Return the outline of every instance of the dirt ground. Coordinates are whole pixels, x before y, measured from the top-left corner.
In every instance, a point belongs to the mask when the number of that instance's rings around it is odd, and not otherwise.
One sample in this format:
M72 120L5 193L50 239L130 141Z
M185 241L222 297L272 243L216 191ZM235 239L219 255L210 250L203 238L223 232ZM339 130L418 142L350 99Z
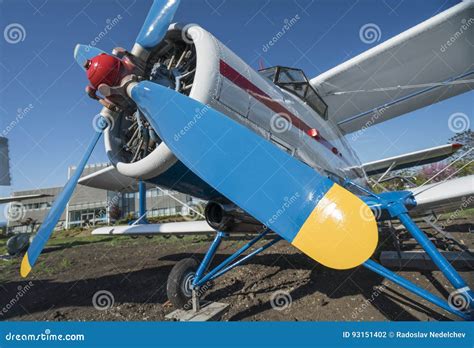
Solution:
M59 240L46 248L30 278L23 280L19 275L20 258L9 260L0 260L0 320L46 320L50 321L79 320L160 321L174 309L167 299L166 292L167 277L175 263L183 258L192 257L201 260L210 242L209 238L202 237L170 238L156 237L152 238L104 237L79 237ZM219 278L205 296L207 300L229 303L230 307L222 320L237 321L275 320L280 321L354 321L459 320L449 314L362 267L346 271L335 271L317 264L299 252L286 242L279 242L273 247ZM428 272L404 271L399 274L440 296L447 298L452 290L440 272ZM231 240L224 241L214 262L220 261L247 241ZM474 284L473 272L460 273L472 288ZM463 232L462 239L472 245L473 233ZM97 297L107 291L105 299ZM466 220L457 225L466 227ZM472 226L472 221L468 221L469 230Z

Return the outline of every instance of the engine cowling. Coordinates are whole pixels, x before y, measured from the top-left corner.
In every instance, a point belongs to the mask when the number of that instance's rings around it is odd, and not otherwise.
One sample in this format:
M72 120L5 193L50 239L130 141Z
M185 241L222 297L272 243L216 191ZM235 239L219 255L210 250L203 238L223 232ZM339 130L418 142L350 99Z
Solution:
M241 121L242 113L248 109L249 97L246 93L240 90L230 90L233 86L220 75L220 61L224 59L232 65L237 67L249 78L252 70L254 79L259 80L267 88L271 86L249 67L243 60L217 40L213 35L197 25L188 25L172 24L169 29L164 40L153 50L147 59L145 70L145 77L155 82L172 88L237 120ZM145 180L155 178L169 169L178 161L168 147L158 138L145 152L142 145L139 149L140 141L133 136L136 132L136 122L132 113L117 113L104 108L102 114L109 117L114 126L109 128L105 132L105 148L111 162L121 174L131 177ZM180 86L176 89L176 83L166 75L173 70L180 70L185 76L180 81ZM241 105L237 105L243 96L247 102ZM196 117L200 117L204 111L196 110ZM147 123L143 117L140 122Z

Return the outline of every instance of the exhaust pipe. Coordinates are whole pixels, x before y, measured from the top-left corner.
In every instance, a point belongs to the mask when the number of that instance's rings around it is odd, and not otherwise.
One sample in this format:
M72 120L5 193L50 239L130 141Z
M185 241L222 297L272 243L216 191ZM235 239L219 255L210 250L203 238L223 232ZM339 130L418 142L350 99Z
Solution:
M206 220L211 227L219 231L226 232L258 232L263 230L264 228L263 224L248 214L243 210L237 206L231 203L222 203L211 201L206 205L205 212L205 216Z

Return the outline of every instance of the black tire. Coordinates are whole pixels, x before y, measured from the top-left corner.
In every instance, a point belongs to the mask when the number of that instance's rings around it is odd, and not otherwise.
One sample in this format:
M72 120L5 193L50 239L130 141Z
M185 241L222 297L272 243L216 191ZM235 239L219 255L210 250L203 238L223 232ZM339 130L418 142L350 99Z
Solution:
M192 258L185 258L187 259L180 260L172 269L168 277L167 284L167 296L169 300L176 308L180 309L186 306L188 310L192 307L191 301L192 295L191 284L198 267L198 264L196 260Z
M15 256L19 255L24 252L26 252L30 244L30 235L25 233L19 233L8 239L6 244L7 248L7 251L10 256Z

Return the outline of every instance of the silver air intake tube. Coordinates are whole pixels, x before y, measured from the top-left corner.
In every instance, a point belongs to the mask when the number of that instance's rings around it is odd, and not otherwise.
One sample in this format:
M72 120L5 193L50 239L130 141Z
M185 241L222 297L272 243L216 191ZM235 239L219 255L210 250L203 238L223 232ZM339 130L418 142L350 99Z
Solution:
M211 227L219 231L226 232L258 232L263 230L264 226L260 222L232 203L223 203L211 201L206 205L205 212L205 216L206 220Z

